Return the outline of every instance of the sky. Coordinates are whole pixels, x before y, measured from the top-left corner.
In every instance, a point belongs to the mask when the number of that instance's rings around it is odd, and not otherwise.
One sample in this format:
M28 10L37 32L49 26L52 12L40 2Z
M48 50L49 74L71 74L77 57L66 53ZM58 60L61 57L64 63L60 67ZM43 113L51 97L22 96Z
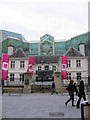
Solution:
M18 33L22 34L26 39L28 41L37 41L41 39L39 38L48 33L49 34L53 36L55 40L63 40L63 39L67 40L78 35L88 32L88 4L89 0L0 0L0 29L1 29Z

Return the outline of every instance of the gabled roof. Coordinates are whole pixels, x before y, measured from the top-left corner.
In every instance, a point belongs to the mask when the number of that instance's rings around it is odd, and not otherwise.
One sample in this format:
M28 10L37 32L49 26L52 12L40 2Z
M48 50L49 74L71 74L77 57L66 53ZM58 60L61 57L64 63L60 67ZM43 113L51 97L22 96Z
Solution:
M73 47L70 47L66 52L64 55L70 57L82 57L85 56L78 51L78 50Z
M20 58L24 57L23 58L26 57L27 57L25 53L22 49L23 48L18 48L15 52L14 51L10 57L13 58L19 58L22 57Z

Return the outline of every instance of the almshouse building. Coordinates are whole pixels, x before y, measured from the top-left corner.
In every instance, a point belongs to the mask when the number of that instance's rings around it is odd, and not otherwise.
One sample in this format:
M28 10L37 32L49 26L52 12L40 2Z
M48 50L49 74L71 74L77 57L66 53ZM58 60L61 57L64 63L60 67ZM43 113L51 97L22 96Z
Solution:
M67 79L64 81L63 82L64 85L67 85L72 78L77 84L78 84L80 80L84 80L85 84L89 83L88 82L88 58L85 56L84 45L82 42L79 46L80 51L79 51L72 46L67 50L65 54L62 54L68 57L67 58ZM8 47L8 54L10 54L9 65L9 71L8 75L9 85L23 85L24 77L24 73L26 73L28 68L28 57L25 53L22 48L18 48L17 50L13 52L13 47L14 46L10 45ZM55 73L57 71L61 72L61 56L59 55L46 55L48 56L44 55L42 56L38 55L40 56L35 56L35 57L34 74L32 79L32 83L37 84L43 84L39 82L36 79L36 72L39 70L51 70ZM51 84L51 81L46 80L48 81L46 82L43 81L46 85Z

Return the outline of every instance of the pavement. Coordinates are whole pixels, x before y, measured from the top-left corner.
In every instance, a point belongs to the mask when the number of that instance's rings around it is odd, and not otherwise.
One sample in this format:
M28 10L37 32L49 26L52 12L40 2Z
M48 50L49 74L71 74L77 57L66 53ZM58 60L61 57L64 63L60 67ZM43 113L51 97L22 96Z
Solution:
M10 97L8 94L4 94L2 97L2 118L81 118L81 109L77 109L76 107L72 107L71 105L71 101L67 106L64 105L65 101L69 98L68 93L63 93L63 95L61 94L55 94L51 95L50 93L33 93L31 94L21 94L21 96L20 96L17 94L12 94ZM75 101L74 101L76 105L77 99L78 101L78 96L75 96ZM82 98L82 100L81 103L83 100Z

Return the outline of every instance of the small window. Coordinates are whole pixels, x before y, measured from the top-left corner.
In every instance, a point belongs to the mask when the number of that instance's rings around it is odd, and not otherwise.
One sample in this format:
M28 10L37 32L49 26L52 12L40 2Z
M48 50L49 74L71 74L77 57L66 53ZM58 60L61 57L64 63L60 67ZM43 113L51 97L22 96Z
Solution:
M20 68L24 68L24 61L20 61Z
M45 70L49 70L49 66L47 64L45 67Z
M10 74L10 81L14 81L15 77L14 79L14 74Z
M15 61L11 61L11 68L15 68Z
M67 60L67 68L70 68L71 66L71 61L69 60Z
M71 73L67 73L67 80L71 80Z
M38 70L41 70L41 66L38 66Z
M81 80L81 73L77 73L77 80Z
M56 66L53 65L52 68L53 71L56 71Z
M81 67L81 60L76 60L76 67Z
M24 81L24 74L19 74L20 78L20 81Z

